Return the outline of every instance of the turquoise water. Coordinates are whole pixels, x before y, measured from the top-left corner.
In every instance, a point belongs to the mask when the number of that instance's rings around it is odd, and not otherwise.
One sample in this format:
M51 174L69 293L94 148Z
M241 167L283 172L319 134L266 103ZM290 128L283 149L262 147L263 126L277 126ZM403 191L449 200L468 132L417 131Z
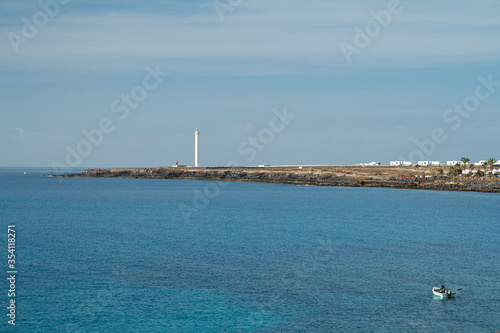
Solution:
M5 251L4 276L7 276L7 225L15 223L17 259L16 332L370 332L495 332L500 330L500 194L491 194L363 188L335 188L249 183L223 183L181 180L43 178L51 169L0 169L0 201L1 233ZM442 284L451 288L463 288L454 300L440 300L432 296L431 288ZM1 330L11 329L6 314L8 283L4 282Z

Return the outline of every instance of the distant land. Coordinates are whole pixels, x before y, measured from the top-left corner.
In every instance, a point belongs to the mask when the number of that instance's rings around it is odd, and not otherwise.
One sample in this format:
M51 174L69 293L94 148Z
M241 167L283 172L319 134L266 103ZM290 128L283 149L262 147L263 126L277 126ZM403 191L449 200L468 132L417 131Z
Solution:
M354 166L332 166L276 167L266 166L264 167L167 167L137 168L87 169L81 173L61 175L56 175L63 177L134 178L157 179L186 179L220 181L242 181L299 185L358 187L381 187L405 189L418 189L455 191L500 192L500 177L461 177L451 178L445 175L449 172L449 167L424 167L420 168L408 167L374 166L370 167Z

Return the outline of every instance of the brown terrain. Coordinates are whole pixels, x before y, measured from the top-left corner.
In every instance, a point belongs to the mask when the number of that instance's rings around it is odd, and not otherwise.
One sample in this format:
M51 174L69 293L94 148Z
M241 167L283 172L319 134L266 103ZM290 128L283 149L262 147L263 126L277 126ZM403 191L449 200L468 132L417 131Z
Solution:
M245 181L302 185L331 186L360 187L387 187L394 188L440 190L492 192L500 192L500 178L496 177L470 178L460 177L454 180L446 176L448 167L424 167L417 169L413 167L401 167L379 166L364 167L358 166L314 166L312 167L233 167L179 168L168 167L140 168L87 169L83 173L63 175L63 177L89 177L122 178L178 179L188 179L222 181ZM444 175L439 175L439 169L443 170Z

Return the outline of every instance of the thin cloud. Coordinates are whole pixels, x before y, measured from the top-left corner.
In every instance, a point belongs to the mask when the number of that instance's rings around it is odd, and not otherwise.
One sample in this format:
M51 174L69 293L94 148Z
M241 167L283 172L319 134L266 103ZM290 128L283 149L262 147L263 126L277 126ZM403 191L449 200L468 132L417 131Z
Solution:
M59 141L68 142L74 139L73 137L66 133L62 131L44 132L34 131L30 132L20 127L14 127L15 134L10 138L20 141L40 140L53 141Z
M25 45L21 56L15 55L7 44L0 48L0 55L8 68L22 68L27 61L37 68L58 69L125 69L138 62L143 63L149 59L175 64L176 71L232 72L247 75L254 70L293 74L304 72L304 65L315 71L315 66L332 68L347 66L339 47L340 42L352 43L355 27L362 28L372 18L369 11L383 9L388 5L384 1L323 3L318 1L289 3L256 1L243 3L232 12L227 12L228 19L220 23L214 10L209 6L200 11L200 5L192 16L138 12L100 13L96 10L77 16L62 14L40 31L36 39ZM354 66L394 66L415 67L448 64L452 62L465 63L495 60L500 51L500 38L498 34L500 9L492 4L487 16L484 10L476 15L454 6L444 15L434 12L431 4L409 4L402 2L404 9L359 56L355 57ZM21 27L5 26L0 29L2 36Z

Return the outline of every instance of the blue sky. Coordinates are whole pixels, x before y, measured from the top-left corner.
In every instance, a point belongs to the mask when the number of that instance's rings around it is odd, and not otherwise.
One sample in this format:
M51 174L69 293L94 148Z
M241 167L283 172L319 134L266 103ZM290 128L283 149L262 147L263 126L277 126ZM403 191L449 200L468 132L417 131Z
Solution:
M219 166L235 160L240 165L277 164L310 164L341 165L361 162L418 159L447 161L467 156L474 160L500 156L498 140L500 131L500 86L479 87L483 97L464 117L454 112L454 122L447 110L464 103L484 81L500 82L500 3L496 1L401 1L396 14L387 9L396 1L265 1L261 0L171 1L70 1L44 0L46 9L37 1L6 1L0 4L0 166L46 166L113 167L153 166L194 163L194 130L200 127L200 165ZM115 111L122 95L142 92L148 68L168 72L150 89L124 119ZM355 45L356 31L368 29L370 42L346 59L340 45ZM270 125L277 111L295 116L269 137ZM98 128L104 119L113 130L94 137L94 144L84 135ZM373 13L390 13L384 24L377 22ZM442 130L446 139L436 141L431 137L436 129ZM38 23L36 34L25 26ZM257 139L258 147L251 144L251 136ZM68 158L70 150L80 156ZM255 155L243 153L255 149Z

